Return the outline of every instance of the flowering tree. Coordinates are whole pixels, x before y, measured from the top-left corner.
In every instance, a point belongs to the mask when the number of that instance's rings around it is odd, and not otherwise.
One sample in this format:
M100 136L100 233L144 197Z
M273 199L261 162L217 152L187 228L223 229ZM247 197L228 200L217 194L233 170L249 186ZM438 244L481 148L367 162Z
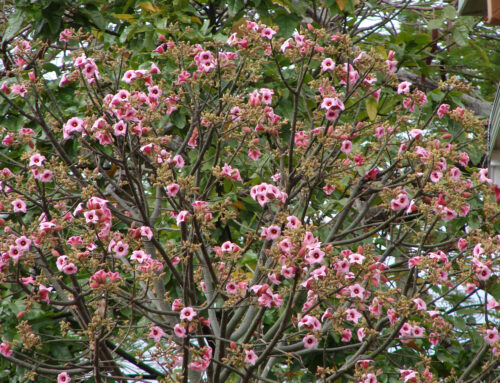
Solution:
M278 27L247 19L222 38L193 39L192 32L172 24L156 33L154 51L139 55L117 44L103 49L103 41L85 32L66 29L50 44L21 33L12 35L2 50L8 53L9 71L0 88L2 110L1 185L1 363L11 380L24 375L40 381L278 382L287 381L428 382L493 378L498 373L499 245L499 196L479 161L485 146L484 122L459 104L460 96L473 90L458 77L449 77L427 94L409 81L401 81L396 74L400 58L393 50L375 49L346 33L332 33L319 26L302 25L293 34L278 37Z

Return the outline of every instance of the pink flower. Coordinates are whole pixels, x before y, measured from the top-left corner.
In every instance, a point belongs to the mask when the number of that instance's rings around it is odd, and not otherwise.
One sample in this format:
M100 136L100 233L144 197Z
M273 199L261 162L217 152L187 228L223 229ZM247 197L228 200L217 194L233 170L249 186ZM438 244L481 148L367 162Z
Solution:
M69 119L63 127L63 137L65 140L69 139L70 135L75 132L81 132L84 130L85 126L85 121L77 117L72 117L74 118Z
M420 338L424 336L425 334L425 329L422 327L417 325L413 325L415 326L412 326L412 335L415 337Z
M330 110L344 110L345 108L343 102L337 97L326 97L328 98L324 98L321 104L321 108L323 109Z
M322 71L326 72L329 71L334 71L335 67L335 65L334 61L330 58L327 58L323 60L321 64Z
M42 182L45 183L50 182L53 177L53 172L50 170L47 169L42 172L42 174L41 172L37 178L38 179Z
M12 355L13 351L10 347L10 344L4 341L0 345L0 353L6 357L10 357Z
M352 331L349 329L344 329L341 334L342 336L341 341L344 342L349 342L351 340L352 336Z
M254 160L255 161L257 161L262 154L260 150L257 148L250 148L248 152L248 157Z
M72 380L68 373L67 372L63 372L59 374L58 373L57 379L57 383L68 383Z
M262 97L261 100L263 104L267 105L271 105L272 103L272 96L274 95L274 91L271 89L265 88L261 88L259 91Z
M12 135L9 134L2 140L2 144L6 146L9 146L13 144L14 143L14 139Z
M209 366L212 355L212 348L210 347L206 347L203 355L201 359L195 360L191 362L188 366L190 369L201 372L205 371L208 367Z
M24 252L16 246L12 245L9 248L8 254L11 259L12 259L17 263L22 256L23 256Z
M364 329L365 331L364 327L362 327L358 329L357 332L358 339L362 342L365 336L366 335Z
M493 180L489 178L488 177L488 169L486 168L479 170L479 179L482 183L483 182L490 184L490 185L493 184Z
M356 297L362 299L364 298L364 294L365 290L362 286L357 283L356 284L349 286L350 296L352 298Z
M321 329L321 324L319 320L315 317L309 315L305 315L298 323L298 327L300 328L303 326L310 330L315 331L320 331Z
M387 311L387 316L392 326L393 325L396 323L397 319L398 318L396 313L394 309L390 309L388 310Z
M416 309L419 310L426 310L427 308L425 301L424 301L420 298L414 298L412 299L416 306Z
M479 267L476 271L476 275L479 280L484 281L488 280L490 278L491 274L491 270L486 266L481 266L483 267Z
M450 169L450 175L453 181L459 181L461 176L461 171L456 167L454 167Z
M416 371L408 369L400 369L400 372L403 378L404 382L405 383L409 381L416 381L418 375Z
M418 140L423 136L425 132L423 130L419 129L411 129L409 133L410 137L416 140Z
M50 303L49 293L54 289L51 287L47 287L41 284L40 284L39 288L39 292L38 295L41 301L48 303Z
M435 332L429 334L429 340L432 345L435 346L439 343L440 337L439 339L439 334Z
M394 60L389 59L385 61L386 69L388 73L388 74L392 74L396 71L398 62Z
M116 259L117 258L121 258L126 255L128 254L129 246L128 244L121 241L119 241L114 245L112 250L114 251Z
M282 241L279 242L278 246L284 255L285 254L289 255L291 251L291 250L294 246L291 241L289 237L285 237Z
M347 155L348 154L351 152L352 148L352 142L348 140L344 140L342 143L341 148L340 150Z
M295 229L300 227L301 226L301 222L300 221L297 217L293 216L288 216L287 218L287 222L286 227L289 229Z
M300 131L294 134L294 141L297 146L300 147L307 147L309 141L307 138L307 133L304 131Z
M221 249L222 252L236 252L242 249L237 245L229 241L227 241L222 244Z
M131 84L137 77L134 70L129 70L125 72L122 78L122 81L126 82L127 84Z
M232 295L237 294L238 290L238 287L236 283L232 281L231 281L226 284L226 292L230 295Z
M154 342L159 342L161 339L165 334L164 330L161 327L157 326L152 326L149 334L148 337L153 339L156 341Z
M244 350L245 354L244 363L247 364L251 365L255 365L256 362L258 358L256 354L253 350Z
M185 162L182 156L181 156L177 154L173 157L172 162L174 164L175 168L181 169L185 166Z
M398 211L404 209L409 205L409 201L408 197L406 193L400 193L395 199L391 200L391 209L395 211Z
M372 302L372 303L369 307L369 312L377 316L381 314L382 306L377 297L375 297Z
M78 270L77 266L73 263L67 263L63 268L62 270L65 274L70 275L74 274L78 272Z
M470 209L470 204L466 202L460 208L460 210L459 215L462 216L462 217L467 215Z
M293 278L295 277L296 269L296 267L283 265L281 269L280 274L284 276L284 277L288 279Z
M373 373L366 373L361 376L362 381L357 382L359 383L377 383L378 381L376 375Z
M67 29L65 29L60 33L59 40L59 41L64 42L69 42L69 40L72 36L72 34L71 30ZM60 383L62 382L57 382ZM66 382L65 380L64 382ZM67 382L69 382L68 380Z
M264 28L263 28L260 34L260 36L266 39L271 40L272 38L276 33L277 32L268 27Z
M374 169L370 169L365 175L365 177L366 179L375 180L377 176L380 172L381 171L377 168L372 168Z
M106 284L106 283L108 276L107 272L102 269L100 270L99 270L95 273L89 278L90 288L95 289L100 287Z
M411 83L407 81L406 81L399 83L397 93L400 94L404 94L409 93L410 89Z
M181 320L185 319L189 321L192 321L197 314L195 310L191 307L186 307L182 309L180 313L180 318Z
M362 314L357 311L357 310L353 308L348 308L350 309L346 309L345 313L346 317L347 320L352 322L356 324L360 321L359 320L362 316Z
M9 87L6 82L3 82L0 87L0 91L1 91L7 94L10 94L11 91Z
M24 98L26 95L28 90L24 84L13 84L11 87L12 93L18 95L19 95Z
M348 255L349 263L352 264L357 264L362 265L363 261L365 258L364 256L358 253L352 253Z
M179 298L178 298L174 300L172 304L172 310L176 312L180 311L182 309L183 303L182 305L182 300Z
M118 137L119 136L125 136L127 131L127 123L122 120L119 121L119 122L113 125L113 127L114 135Z
M240 175L240 173L238 169L234 168L234 169L229 165L226 162L222 168L221 175L222 176L224 176L232 180L241 182L243 181Z
M174 332L177 337L181 338L185 338L187 335L186 328L183 326L179 324L176 324L174 327Z
M491 329L487 329L484 338L488 343L491 346L499 340L500 340L499 333L498 335L498 330L495 328Z
M90 210L83 213L86 220L86 223L98 223L99 221L99 217L97 214L95 210Z
M32 242L30 239L25 236L21 236L15 240L15 242L18 248L22 251L28 251Z
M46 159L46 157L38 153L35 154L30 157L29 167L41 167Z
M441 212L443 220L451 220L457 217L457 213L453 210L447 207L444 207Z
M310 349L316 348L318 344L318 340L317 339L314 335L311 334L304 336L303 341L302 339L305 348Z
M189 213L188 211L184 210L178 214L176 218L177 226L181 227L180 226L181 223L186 221L188 217Z
M13 207L13 208L14 213L23 212L21 213L26 213L27 209L27 205L26 204L23 200L19 199L17 199L13 201L12 200L11 204Z
M151 255L147 253L143 250L136 250L132 252L132 253L130 260L136 261L141 264L145 262L146 260L151 258Z
M263 227L261 228L263 229L262 236L267 240L276 240L281 235L281 231L280 227L276 225L273 225L267 228Z
M367 159L360 155L355 155L353 158L354 163L358 166L363 166L366 160Z
M457 243L457 247L459 251L463 251L467 248L468 244L467 240L464 238L460 238Z
M447 114L450 108L450 105L446 104L441 104L443 105L440 105L437 111L437 115L440 119L446 114Z
M335 191L335 186L333 185L326 185L321 189L323 190L325 194L330 195Z
M175 197L180 189L180 186L176 183L172 183L174 184L171 184L166 187L167 191L167 194L172 197Z
M324 261L324 257L325 253L318 247L313 247L315 248L310 249L306 257L305 258L306 264L322 264Z
M461 152L459 155L459 164L465 167L467 166L469 161L469 157L467 153L465 152Z
M148 226L141 226L140 229L140 233L142 237L146 237L149 241L150 240L153 238L153 233L152 229Z
M385 134L385 130L384 126L379 126L375 128L375 137L378 138L382 138Z
M76 247L80 245L83 245L83 239L79 236L72 236L65 242L69 245L73 247Z
M439 182L443 175L440 171L432 171L430 175L430 180L435 183Z

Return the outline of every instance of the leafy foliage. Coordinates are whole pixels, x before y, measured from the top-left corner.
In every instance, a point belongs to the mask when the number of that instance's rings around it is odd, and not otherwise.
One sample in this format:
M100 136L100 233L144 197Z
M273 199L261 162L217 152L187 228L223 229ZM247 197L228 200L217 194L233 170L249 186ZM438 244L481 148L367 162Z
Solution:
M3 378L13 382L32 377L38 381L126 381L295 382L330 381L391 382L495 379L498 365L498 311L500 307L498 189L490 183L483 161L486 146L483 121L467 109L491 97L498 74L498 47L491 43L496 32L472 19L458 19L451 4L430 9L431 2L328 0L319 8L301 1L163 1L65 2L47 0L34 4L19 0L4 3L1 53L3 66L0 92L1 170L0 274L1 362Z

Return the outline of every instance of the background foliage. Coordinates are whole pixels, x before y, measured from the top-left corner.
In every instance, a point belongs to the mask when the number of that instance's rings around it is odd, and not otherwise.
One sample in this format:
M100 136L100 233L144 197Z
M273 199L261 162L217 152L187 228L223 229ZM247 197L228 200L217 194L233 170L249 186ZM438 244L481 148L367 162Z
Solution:
M457 18L453 3L429 1L219 1L16 1L2 3L0 84L26 84L28 95L25 99L1 93L0 122L5 137L11 135L15 144L1 146L3 172L3 256L0 313L3 340L11 343L15 353L1 360L4 380L14 382L36 373L35 381L52 381L66 369L75 381L124 381L128 379L211 381L332 381L336 379L366 381L372 373L381 381L494 379L498 373L497 354L484 338L486 329L497 329L500 288L498 281L498 204L484 175L486 138L484 122L456 108L472 109L479 117L486 117L500 74L499 33L476 18ZM147 85L126 85L120 80L128 69L149 70L153 61L163 73L153 76L165 96L181 98L170 114L165 101L145 118L153 132L146 138L102 147L88 137L63 139L63 126L72 117L86 118L88 127L108 111L104 97L123 89L147 91ZM311 289L321 296L314 299L301 284L313 267L273 287L266 274L280 271L273 241L260 240L262 228L277 224L284 233L287 215L295 215L321 242L333 278ZM374 89L357 83L354 92L340 91L347 110L338 120L326 122L319 105L323 55L280 54L280 45L296 31L317 41L338 64L331 81L338 88L342 64L366 50L371 58L359 65L359 72L376 76ZM73 213L80 202L86 205L91 195L110 200L113 232L121 233L133 249L157 255L166 272L147 275L131 260L128 264L110 256L112 236L100 238L82 215L68 224L63 212ZM366 254L366 268L355 269L357 281L368 289L371 272L383 262L383 284L370 286L373 296L359 301L338 295L334 264L341 261L345 250ZM196 44L214 53L232 49L246 59L216 70L208 80L192 79L182 87L175 85L182 64L193 73ZM244 115L242 124L230 121L233 104L246 110L250 92L263 88L272 88L274 113L282 118L275 133L271 124L252 141L242 127L258 125L264 105ZM412 298L423 298L429 310L438 310L443 321L441 341L434 347L426 337L401 343L402 319L393 333L386 315L392 304L410 324L425 326L427 337L440 322L412 306ZM32 247L26 264L12 261L10 243L22 235L37 237L41 213L61 226L40 248ZM328 308L341 316L346 307L355 307L364 314L365 342L355 335L360 326L335 317L319 331L306 331L297 324L307 314L321 318ZM266 309L257 303L257 292L243 291L240 301L227 295L227 283L233 280L253 285L269 283L286 304ZM232 32L241 40L250 19L276 29L274 56L265 58L267 40L250 37L250 50L225 44ZM181 322L171 303L178 297L212 322L212 327L197 321L190 341L173 336L173 327ZM261 207L250 194L251 187L266 182L279 170L283 179L274 183L290 198ZM93 84L80 73L65 86L58 86L61 78L75 68L75 58L84 53L95 60L101 77ZM138 154L141 146L155 144L183 158L187 166L181 171L159 165L154 157ZM411 114L403 107L397 84L410 80L416 101L420 88L430 101ZM36 151L44 156L55 179L47 184L33 178L29 161ZM119 271L124 281L99 290L92 288L88 280L100 269ZM456 166L463 175L458 183L446 176L434 186L430 174L443 156L447 170ZM465 216L443 221L433 208L444 198L455 211L469 203L471 211ZM404 189L419 207L418 213L403 214L390 206ZM214 349L213 362L201 375L186 367L209 346ZM68 254L80 269L76 275L58 273L55 255ZM218 257L216 248L229 240L245 249L232 258ZM87 256L83 247L67 245L67 239L78 234L86 244L97 239L98 250ZM213 220L207 223L190 205L202 197L208 201ZM384 303L383 315L372 317L367 308L375 295ZM383 142L378 140L372 130L379 125L398 129ZM310 130L325 125L337 132L330 138L314 138ZM396 76L389 75L383 64L392 50L397 61ZM317 349L304 349L302 338L313 333L321 341ZM12 212L12 203L19 197L29 204L26 214ZM203 293L200 280L217 280L212 298ZM227 161L241 172L241 182L221 171ZM261 359L255 367L243 361L245 351L254 350ZM151 326L160 326L167 334L161 343L150 337ZM176 181L183 191L174 199L163 187ZM309 141L304 148L298 147L293 133L304 130ZM54 286L49 305L39 293L42 284ZM352 328L355 341L341 342L340 327ZM163 54L153 51L161 45L160 35L176 47ZM423 161L412 151L420 145L433 154ZM152 239L131 230L150 225L155 235ZM61 31L71 27L74 38L68 43L59 41ZM188 210L192 219L182 224L171 215ZM438 119L435 112L445 102L453 111ZM196 150L187 146L196 126L199 136ZM448 257L434 264L428 256L441 250ZM246 152L259 147L263 157L253 162ZM416 257L426 258L420 269L407 262ZM352 154L340 150L343 141L353 142ZM484 281L478 277L484 265L493 275ZM216 324L235 331L225 335L212 328ZM366 165L355 166L354 154L366 158ZM21 41L29 41L32 47L20 55ZM33 287L22 283L20 277L35 277ZM458 238L467 238L466 248L456 250ZM379 86L383 91L378 103L371 94ZM423 138L408 134L416 128L424 130ZM439 279L442 271L448 272L450 285ZM340 43L328 41L330 35L343 36ZM366 368L355 361L374 358ZM401 142L408 145L406 154L399 156ZM471 160L460 164L461 153L466 152ZM33 129L35 136L20 133L21 128ZM419 371L413 378L399 369ZM472 87L461 86L457 80L467 80ZM375 167L382 173L365 177ZM186 362L171 366L180 355ZM302 240L290 234L299 249ZM201 276L207 267L215 275ZM336 189L327 196L323 186ZM447 153L444 144L454 145Z

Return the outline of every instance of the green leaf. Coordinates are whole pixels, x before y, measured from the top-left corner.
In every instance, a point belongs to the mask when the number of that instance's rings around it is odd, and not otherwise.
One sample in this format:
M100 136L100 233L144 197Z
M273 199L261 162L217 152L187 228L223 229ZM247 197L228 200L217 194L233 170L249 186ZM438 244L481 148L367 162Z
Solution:
M448 19L454 19L456 16L456 10L454 6L450 5L447 5L443 10L443 16Z
M481 57L484 63L489 67L491 67L491 63L487 55L483 49L473 42L469 40L468 44L477 51L477 52Z
M88 17L89 20L94 24L101 30L105 30L107 25L107 23L105 19L101 13L96 9L89 8L85 8L80 10L81 13Z
M176 127L180 129L184 128L185 124L185 115L182 113L178 111L175 111L171 116L172 120Z
M455 41L459 46L465 46L469 43L467 41L468 35L466 27L462 26L459 27L454 29L453 30L452 34Z
M211 22L207 19L206 18L203 22L203 23L202 27L200 31L203 35L207 35L209 32L208 27L209 29L210 23Z
M277 16L274 19L275 24L279 27L279 34L286 37L292 35L295 30L298 26L301 20L301 18L293 14L288 14L282 13Z
M434 89L434 90L428 93L430 97L433 101L439 102L444 98L444 94L441 90L437 89Z
M3 42L10 40L20 29L24 20L24 15L22 12L18 11L9 17L7 29L5 30L2 41Z
M135 16L131 14L113 14L113 16L119 20L125 21L131 24L135 22Z
M423 45L428 44L431 40L431 36L427 33L418 33L413 36L413 41L414 41L419 45Z
M372 121L376 118L377 114L378 103L376 99L375 98L370 96L366 100L366 108L368 116Z
M457 317L453 319L455 327L463 331L464 331L467 329L467 325L463 317Z
M469 153L470 159L474 165L478 165L485 154L486 153L482 150L481 150L476 146L471 146Z
M244 1L242 0L231 0L233 1L229 2L229 7L228 9L230 17L233 17L244 8Z
M441 19L434 19L429 21L427 26L429 30L438 29L442 26L443 22L443 19L439 18Z
M143 2L137 5L141 8L149 13L158 13L162 10L159 7L148 1L147 2Z

